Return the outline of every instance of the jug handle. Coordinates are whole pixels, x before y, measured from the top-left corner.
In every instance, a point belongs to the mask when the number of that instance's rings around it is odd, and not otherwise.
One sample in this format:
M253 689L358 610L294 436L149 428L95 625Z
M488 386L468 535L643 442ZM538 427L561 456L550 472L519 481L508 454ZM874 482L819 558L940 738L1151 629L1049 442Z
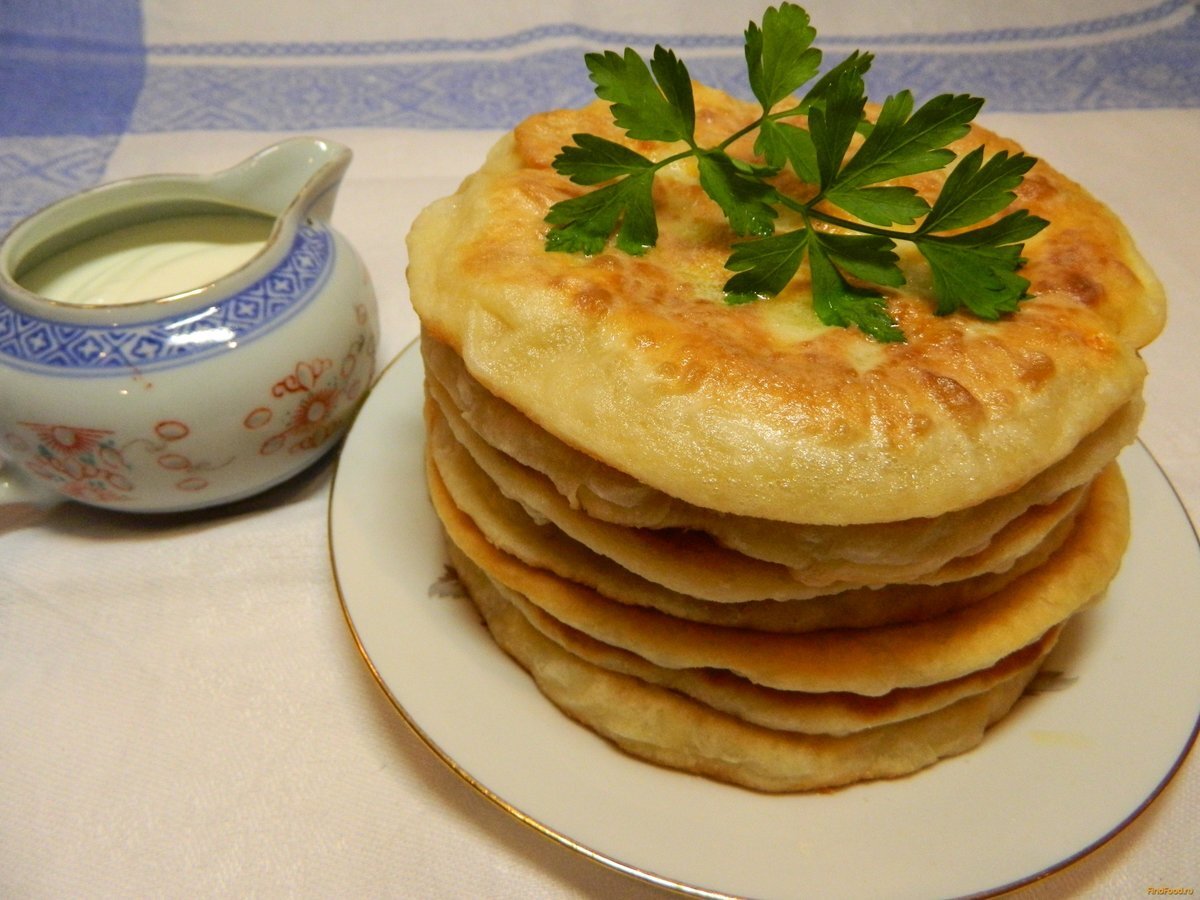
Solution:
M286 140L268 147L229 169L217 174L212 186L233 204L251 208L279 219L299 220L308 217L326 221L330 218L337 190L353 155L349 148L337 142L318 138L299 137Z

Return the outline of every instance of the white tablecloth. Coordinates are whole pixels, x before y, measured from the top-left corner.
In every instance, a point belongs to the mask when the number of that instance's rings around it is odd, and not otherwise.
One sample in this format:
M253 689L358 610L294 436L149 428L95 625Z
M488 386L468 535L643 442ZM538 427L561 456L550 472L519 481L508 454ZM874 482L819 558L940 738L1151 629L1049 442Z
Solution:
M483 799L428 751L385 698L356 650L338 602L326 543L331 464L233 508L186 516L134 517L74 506L0 509L0 897L537 897L652 897L660 892L550 842ZM0 229L57 197L103 181L139 173L222 169L282 136L309 132L346 142L356 152L333 221L360 251L374 277L382 313L381 361L391 359L415 337L417 325L406 296L404 236L415 213L477 166L490 143L527 113L590 99L583 51L663 42L676 48L699 79L745 93L740 34L760 4L569 0L517 3L272 0L0 0ZM1200 381L1196 374L1200 311L1195 285L1200 199L1200 18L1193 3L1171 0L849 3L808 3L830 57L860 46L877 53L871 97L910 85L919 95L964 90L989 98L981 119L1090 187L1123 217L1167 287L1172 304L1169 329L1144 353L1152 373L1142 439L1169 476L1193 522L1200 516ZM1092 855L1016 893L1019 897L1138 896L1158 887L1200 889L1200 769L1192 758L1143 814Z

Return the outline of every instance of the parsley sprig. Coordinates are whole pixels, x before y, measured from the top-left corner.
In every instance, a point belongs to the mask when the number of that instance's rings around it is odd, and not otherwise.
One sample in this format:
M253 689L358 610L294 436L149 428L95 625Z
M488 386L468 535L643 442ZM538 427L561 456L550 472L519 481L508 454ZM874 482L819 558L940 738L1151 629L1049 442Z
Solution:
M822 53L812 45L816 35L806 11L793 3L766 9L761 26L751 21L744 35L749 85L763 112L755 120L710 148L698 144L692 83L685 64L670 50L657 45L648 64L635 50L586 54L585 62L598 97L610 102L614 122L630 139L685 145L681 149L655 161L620 143L587 133L575 134L552 163L558 173L593 190L552 205L546 217L548 251L601 253L611 240L625 253L639 255L655 246L659 233L652 192L655 175L670 164L693 157L703 191L719 206L737 238L725 266L733 273L724 286L727 303L739 304L780 294L807 260L815 313L825 325L854 326L881 342L905 340L880 289L904 285L895 242L911 242L929 266L935 311L943 316L962 308L992 321L1017 309L1030 284L1021 274L1023 244L1049 223L1021 208L991 220L1015 200L1015 190L1036 159L1002 150L986 158L981 146L959 158L947 145L965 136L984 101L967 95L942 94L917 107L911 92L902 91L885 99L873 121L868 118L864 77L874 57L857 50L819 77ZM892 183L899 178L944 168L954 162L932 206L910 186ZM753 133L757 163L736 158L727 151L734 142ZM777 176L789 168L808 188L803 198L782 191ZM800 227L776 231L782 209L794 213ZM784 103L809 85L796 103Z

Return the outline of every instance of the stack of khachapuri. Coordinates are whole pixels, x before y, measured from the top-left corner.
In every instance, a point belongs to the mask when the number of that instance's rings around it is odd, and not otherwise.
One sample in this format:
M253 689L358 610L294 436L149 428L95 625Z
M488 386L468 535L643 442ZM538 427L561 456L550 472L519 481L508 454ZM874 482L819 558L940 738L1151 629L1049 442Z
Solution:
M1137 434L1145 369L1137 351L1161 330L1165 305L1158 283L1109 209L1042 161L1025 176L1016 203L1052 223L1024 246L1031 298L1000 320L934 314L920 257L899 248L908 284L888 291L888 307L908 339L888 344L816 320L804 274L774 298L740 306L723 302L731 235L720 211L701 191L687 162L661 171L655 191L660 239L654 251L636 257L611 249L592 255L546 252L547 209L581 190L551 169L551 161L573 134L590 131L620 141L606 103L528 118L494 147L482 169L420 215L409 236L411 299L423 325L428 485L456 572L496 640L564 712L638 758L764 791L808 790L909 773L979 744L987 728L1012 709L1073 615L1102 594L1118 569L1129 533L1128 500L1116 456ZM695 86L700 136L729 134L758 111L722 93ZM1020 149L977 125L951 149ZM941 171L908 177L904 183L936 190Z

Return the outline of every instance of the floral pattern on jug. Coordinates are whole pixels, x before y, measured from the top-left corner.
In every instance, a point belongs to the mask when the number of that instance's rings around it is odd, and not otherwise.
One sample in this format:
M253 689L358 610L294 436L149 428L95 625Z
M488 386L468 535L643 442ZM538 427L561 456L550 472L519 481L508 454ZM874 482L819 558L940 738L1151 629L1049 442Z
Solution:
M192 435L192 428L181 420L166 420L157 423L153 430L153 438L141 438L134 441L126 452L127 456L131 455L131 449L136 447L146 453L159 469L168 473L174 490L189 493L201 492L211 485L210 473L233 463L236 457L231 455L216 461L206 460L196 461L190 453L185 453L184 441Z
M272 430L259 447L259 454L266 456L281 452L294 453L317 449L344 431L349 417L363 396L374 367L374 343L363 336L353 342L337 364L331 358L320 358L296 363L294 370L270 387L270 396L285 401L282 410L266 405L255 408L244 419L244 426L251 431ZM360 306L357 312L360 322L367 324L367 310Z
M155 478L164 473L174 490L185 492L201 491L209 485L207 473L233 462L232 456L218 462L206 461L195 462L178 445L192 433L186 424L177 420L166 420L156 424L150 434L119 443L118 436L112 430L61 424L21 422L18 429L5 435L6 451L25 457L25 470L65 495L84 502L119 504L133 499L148 473Z
M68 425L20 422L20 431L12 431L4 437L8 452L26 457L25 469L72 499L95 502L119 502L127 498L132 487L129 477L130 468L114 442L111 430L74 427Z

